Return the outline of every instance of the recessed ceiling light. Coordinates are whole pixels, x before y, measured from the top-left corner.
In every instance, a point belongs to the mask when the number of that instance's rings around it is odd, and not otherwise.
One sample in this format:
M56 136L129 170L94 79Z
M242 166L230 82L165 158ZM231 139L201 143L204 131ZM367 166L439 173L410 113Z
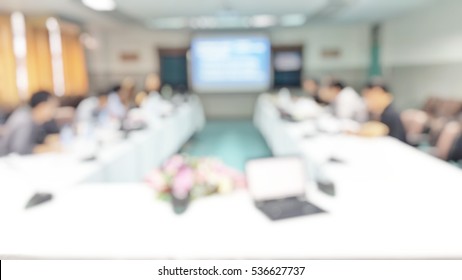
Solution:
M86 6L94 10L99 11L110 11L115 9L116 7L114 0L82 0L82 3Z
M193 17L189 19L189 27L193 29L225 29L244 28L248 28L248 18L239 16L229 15L222 15L218 16L207 16Z
M277 21L276 17L271 15L255 15L250 18L250 23L252 27L257 27L261 28L268 27L276 25Z
M280 24L283 26L300 26L305 24L306 20L306 16L302 14L289 14L282 16L280 19Z
M215 17L205 16L203 17L199 17L191 18L189 22L189 26L192 28L204 29L211 28L217 28L219 25L218 19Z
M167 18L160 18L147 22L148 27L163 29L179 29L186 28L187 26L187 21L185 18L181 17L171 17Z
M228 16L219 16L217 17L218 25L219 28L223 28L227 29L227 28L231 29L238 28L248 28L248 19L249 18L235 15L230 15Z

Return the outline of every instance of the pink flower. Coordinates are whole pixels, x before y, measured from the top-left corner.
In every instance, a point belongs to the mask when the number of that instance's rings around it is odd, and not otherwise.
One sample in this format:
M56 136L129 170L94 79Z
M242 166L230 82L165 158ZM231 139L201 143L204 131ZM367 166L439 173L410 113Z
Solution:
M205 170L201 169L197 169L196 172L196 182L200 185L205 184L207 181L207 175Z
M164 171L169 174L172 175L176 174L185 163L185 162L184 158L180 155L175 155L169 159L165 164L164 167Z
M167 190L167 184L166 179L164 175L159 169L155 169L149 174L148 175L145 180L148 184L150 186L156 190L160 192L163 192Z
M238 188L245 188L246 186L246 180L244 174L238 171L228 167L224 167L226 168L225 174L228 176L232 179L235 187Z
M247 187L247 183L244 175L240 174L236 175L238 176L234 176L233 181L234 179L234 186L237 188L245 188Z
M189 192L192 188L194 184L194 174L193 170L189 167L185 166L183 166L178 172L173 180L172 191L173 195L178 198L181 199L186 198Z

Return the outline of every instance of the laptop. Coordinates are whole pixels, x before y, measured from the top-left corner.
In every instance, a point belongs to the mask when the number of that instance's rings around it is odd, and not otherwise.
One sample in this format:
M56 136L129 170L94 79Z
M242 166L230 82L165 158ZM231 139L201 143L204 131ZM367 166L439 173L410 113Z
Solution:
M246 172L249 191L255 203L256 207L266 215L270 220L279 220L296 217L321 213L326 211L307 201L305 190L307 179L304 162L298 157L276 157L274 158L264 158L251 160L246 163Z

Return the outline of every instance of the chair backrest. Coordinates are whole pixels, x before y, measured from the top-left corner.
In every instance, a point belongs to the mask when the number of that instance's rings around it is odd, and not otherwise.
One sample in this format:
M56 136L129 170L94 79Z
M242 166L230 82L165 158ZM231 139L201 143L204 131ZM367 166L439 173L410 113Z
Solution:
M444 128L448 122L450 122L451 121L444 117L440 117L436 118L431 118L428 123L429 144L433 146L436 146L439 138Z
M406 131L406 133L413 133L411 134L423 133L425 127L429 119L429 117L427 113L421 110L413 109L407 109L409 110L404 110L401 114L401 121L402 121Z
M462 102L461 102L457 100L448 100L445 105L444 108L444 114L448 117L452 118L456 118L458 115L462 110Z
M441 99L437 97L432 96L428 98L422 109L423 111L432 116L436 115L437 108L441 100Z
M407 142L412 145L418 145L423 138L422 137L428 125L430 118L428 114L422 110L413 109L409 109L403 111L400 116L402 122L405 130Z
M456 121L449 121L444 127L440 135L436 144L436 154L439 158L444 160L448 160L451 151L462 131L460 123Z
M450 152L448 158L448 160L453 161L461 161L462 159L462 133L460 133L458 137L453 144Z

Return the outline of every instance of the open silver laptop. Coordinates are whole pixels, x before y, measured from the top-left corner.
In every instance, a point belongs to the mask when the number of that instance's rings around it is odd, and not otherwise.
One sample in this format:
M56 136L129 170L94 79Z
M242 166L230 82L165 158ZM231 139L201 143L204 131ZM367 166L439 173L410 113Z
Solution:
M306 198L305 190L307 179L304 162L298 157L277 157L273 158L264 158L251 160L246 163L246 173L249 190L255 202L256 207L272 220L277 220L325 212L324 210L308 202Z

